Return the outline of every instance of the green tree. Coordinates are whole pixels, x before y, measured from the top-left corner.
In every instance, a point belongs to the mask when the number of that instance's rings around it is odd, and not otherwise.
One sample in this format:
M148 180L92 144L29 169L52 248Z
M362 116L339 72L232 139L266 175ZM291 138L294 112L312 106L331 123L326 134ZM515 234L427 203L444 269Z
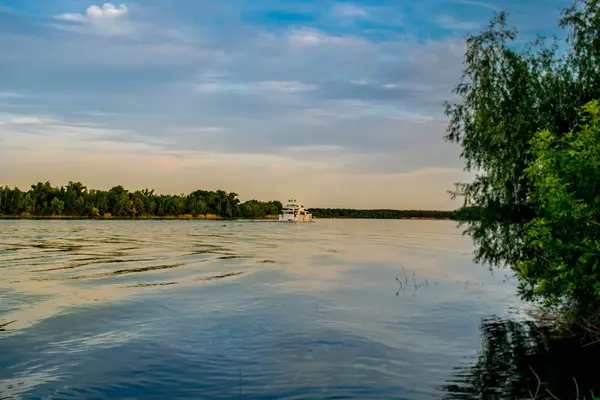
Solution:
M8 187L4 187L0 186L0 215L4 215L8 214L7 209L8 197L8 193L10 189Z
M30 193L27 193L24 198L23 201L23 212L30 214L33 214L35 211L35 201Z
M173 208L172 215L176 215L177 216L185 214L186 210L186 200L185 195L181 194L183 195L177 196L173 196L172 200Z
M557 303L564 299L580 299L583 304L595 305L594 297L600 299L600 110L597 100L587 104L583 109L589 114L582 119L585 124L581 128L562 135L547 131L540 132L533 140L531 152L533 159L525 173L534 188L532 199L536 206L536 217L526 225L524 242L536 252L536 256L525 260L518 265L516 270L521 282L521 290L529 299L543 299L550 303Z
M533 222L539 216L540 208L536 199L538 187L530 168L537 163L536 142L532 141L538 132L546 130L561 138L579 126L582 105L600 97L600 0L581 0L565 11L559 24L566 32L565 40L548 45L541 39L522 49L518 48L516 30L508 27L505 13L498 13L484 32L467 38L466 64L461 81L453 90L459 100L455 103L446 105L446 112L450 119L446 139L460 145L466 169L475 175L471 183L458 183L451 195L464 197L464 204L471 212L458 214L478 216L461 222L473 239L476 247L475 259L492 267L508 265L513 268L524 284L522 294L529 298L534 297L530 288L543 283L527 273L547 264L547 255L534 240L529 240ZM576 294L569 291L558 291L548 298L547 304L556 303L559 298ZM572 260L565 260L565 269L570 270L577 267ZM538 297L545 297L550 292L534 290Z
M34 200L35 202L35 206L34 215L46 215L51 213L50 207L49 205L53 198L60 195L60 190L57 188L51 186L50 182L44 182L46 183L38 182L36 185L32 185L29 192Z
M87 190L85 186L80 182L74 182L70 181L67 186L64 193L65 213L69 215L79 216L83 214L84 208L84 201L83 199L85 195Z
M9 200L7 204L7 214L18 215L22 212L24 208L23 199L24 196L22 191L18 188L14 188L9 194L8 198Z
M129 198L128 191L124 187L119 185L112 188L108 191L108 212L115 216L126 216L130 211L132 207L132 203L129 202Z
M62 214L64 207L64 202L56 197L55 196L50 203L50 207L52 215L58 215Z
M144 201L144 195L141 191L136 191L133 195L133 215L137 216L141 216L146 215L146 204Z

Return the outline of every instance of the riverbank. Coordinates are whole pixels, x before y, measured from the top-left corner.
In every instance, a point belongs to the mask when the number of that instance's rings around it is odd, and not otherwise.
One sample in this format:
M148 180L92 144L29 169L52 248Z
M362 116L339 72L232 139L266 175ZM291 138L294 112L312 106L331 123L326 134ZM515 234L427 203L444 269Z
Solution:
M315 218L333 218L370 219L423 219L427 220L436 219L455 219L457 216L457 212L448 210L431 210L397 209L356 209L334 208L322 208L312 207L307 210L312 213Z
M0 220L267 220L278 220L278 215L269 215L261 217L242 217L226 218L212 214L195 216L190 215L172 216L97 216L92 217L88 216L67 216L63 215L49 216L41 216L21 215L17 216L5 215L0 215ZM425 220L429 221L438 220L450 221L454 218L417 217L396 217L392 218L356 217L319 217L314 220L333 220L337 219L346 220Z
M273 220L279 217L276 215L269 215L261 217L249 218L244 217L234 218L226 218L213 214L199 215L195 216L185 214L187 215L173 216L67 216L63 215L47 216L17 215L19 216L4 215L0 215L0 219L17 220L21 220L25 219L30 220L227 220L231 219L248 220L254 219L257 220Z
M450 221L455 219L452 218L446 218L424 217L387 217L389 218L383 217L315 217L315 220L374 220L425 220L429 221L436 220L445 220Z

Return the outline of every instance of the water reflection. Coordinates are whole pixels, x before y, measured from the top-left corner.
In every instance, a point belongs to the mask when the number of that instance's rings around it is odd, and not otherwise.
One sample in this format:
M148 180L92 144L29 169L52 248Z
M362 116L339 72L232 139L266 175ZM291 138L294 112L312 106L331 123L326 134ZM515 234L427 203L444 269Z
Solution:
M590 336L589 330L578 325L568 327L568 334L563 326L560 331L547 323L533 320L519 321L492 316L481 320L482 345L479 356L473 365L458 367L447 384L443 388L445 399L582 399L593 400L593 393L600 394L600 376L597 366L600 355L600 344Z
M303 225L270 223L189 221L0 221L0 397L29 398L230 398L239 392L239 371L243 372L243 399L320 398L434 399L457 359L477 351L480 316L504 312L515 304L514 285L470 262L471 241L460 235L451 221L355 221L335 220Z
M0 331L6 331L8 326L11 324L12 324L16 321L11 321L4 323L0 324Z

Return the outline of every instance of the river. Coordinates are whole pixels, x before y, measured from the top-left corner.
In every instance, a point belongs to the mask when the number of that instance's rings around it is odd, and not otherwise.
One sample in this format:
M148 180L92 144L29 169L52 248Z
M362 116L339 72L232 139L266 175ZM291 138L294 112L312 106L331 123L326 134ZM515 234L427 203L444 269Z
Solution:
M481 347L482 322L492 318L519 320L523 304L515 297L515 282L500 271L492 272L471 262L473 246L451 221L371 220L319 220L308 225L258 221L115 221L0 220L0 398L102 399L117 398L304 399L313 398L426 399L442 397L456 390L456 371L474 364Z

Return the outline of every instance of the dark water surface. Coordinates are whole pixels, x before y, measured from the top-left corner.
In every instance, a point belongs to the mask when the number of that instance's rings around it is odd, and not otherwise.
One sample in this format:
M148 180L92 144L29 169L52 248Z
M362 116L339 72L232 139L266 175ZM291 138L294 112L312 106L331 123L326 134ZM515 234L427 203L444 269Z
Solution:
M167 399L186 398L303 399L307 398L414 399L438 398L463 389L449 383L458 368L472 364L481 348L481 318L521 318L513 311L523 306L514 296L515 284L500 273L493 274L471 262L471 239L462 236L452 221L380 221L320 220L313 224L282 224L274 222L124 221L0 221L0 398L98 399L119 398Z

